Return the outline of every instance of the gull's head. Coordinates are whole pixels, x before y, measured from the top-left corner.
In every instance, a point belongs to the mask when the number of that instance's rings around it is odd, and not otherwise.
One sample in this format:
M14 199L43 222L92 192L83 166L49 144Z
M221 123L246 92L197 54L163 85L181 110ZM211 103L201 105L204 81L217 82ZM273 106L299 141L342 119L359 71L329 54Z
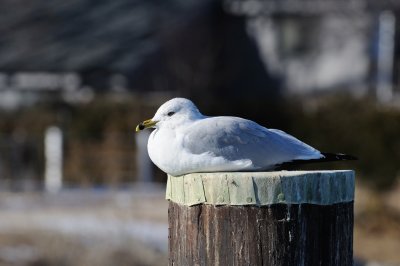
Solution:
M174 98L162 104L159 108L152 119L145 120L136 127L136 131L142 130L146 128L156 127L167 127L172 129L177 127L188 122L193 121L202 117L202 116L198 109L193 102L187 99L183 98Z

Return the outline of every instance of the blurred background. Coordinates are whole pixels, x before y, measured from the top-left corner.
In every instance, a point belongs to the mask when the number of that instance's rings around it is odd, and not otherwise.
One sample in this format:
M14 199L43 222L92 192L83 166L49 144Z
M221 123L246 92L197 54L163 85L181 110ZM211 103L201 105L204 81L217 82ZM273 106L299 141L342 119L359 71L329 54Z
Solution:
M348 153L359 157L358 162L311 165L308 169L355 169L357 174L354 249L357 265L400 265L400 22L400 2L388 0L189 0L95 0L46 1L0 0L0 265L166 265L168 232L167 217L167 203L164 199L166 176L148 160L146 145L149 132L134 134L136 124L153 116L158 106L175 96L191 98L205 115L230 115L246 117L268 127L282 129L323 151Z

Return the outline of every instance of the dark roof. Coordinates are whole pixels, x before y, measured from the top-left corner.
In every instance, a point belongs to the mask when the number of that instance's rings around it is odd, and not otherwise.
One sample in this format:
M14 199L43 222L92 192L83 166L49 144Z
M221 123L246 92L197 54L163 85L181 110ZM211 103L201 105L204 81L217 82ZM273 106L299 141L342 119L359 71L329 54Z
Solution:
M188 21L198 13L209 7L211 3L222 3L227 13L236 14L254 15L256 14L307 13L337 10L357 10L387 8L396 8L400 7L400 1L390 0L238 0L122 0L115 1L105 0L54 0L50 1L32 0L2 0L0 4L0 71L87 71L132 73L151 55L159 51L159 46L165 43L164 36L180 27L188 27Z
M2 0L0 4L0 71L12 71L19 70L36 71L40 70L51 71L88 71L106 67L109 72L130 72L140 66L146 57L157 51L166 31L173 31L178 27L187 25L188 19L201 10L198 6L206 6L211 2L221 2L228 13L251 15L259 14L300 13L308 13L339 10L368 10L400 7L400 1L392 0L237 0L129 0L112 1L108 0L54 0L50 1L32 0Z
M268 76L259 55L255 43L247 34L245 18L238 16L234 16L224 11L219 0L120 0L116 1L104 0L54 0L50 1L30 0L5 0L0 2L0 72L29 71L73 71L82 74L82 83L98 90L108 89L110 74L121 73L128 79L128 88L137 91L175 91L184 96L198 97L210 102L211 95L219 94L232 96L242 100L243 88L265 94L267 84L276 81ZM209 97L204 99L206 93Z
M34 0L30 1L18 0L5 0L0 2L0 71L13 71L17 70L38 71L42 70L51 71L81 71L105 67L109 70L115 72L131 71L141 64L144 58L158 49L160 33L181 24L188 12L195 12L198 1L190 0L120 0L116 1L102 0L58 0L46 1Z

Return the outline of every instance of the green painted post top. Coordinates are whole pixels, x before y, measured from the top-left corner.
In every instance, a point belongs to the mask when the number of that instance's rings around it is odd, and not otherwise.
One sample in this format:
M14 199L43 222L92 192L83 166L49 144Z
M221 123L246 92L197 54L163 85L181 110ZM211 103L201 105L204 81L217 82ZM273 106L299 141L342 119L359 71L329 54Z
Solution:
M166 194L166 199L181 204L189 206L200 204L225 205L258 205L260 206L280 203L287 204L299 204L306 203L322 205L328 205L339 203L350 202L354 200L355 178L354 170L341 170L339 171L286 171L264 172L229 172L207 173L195 173L178 176L174 176L168 175Z

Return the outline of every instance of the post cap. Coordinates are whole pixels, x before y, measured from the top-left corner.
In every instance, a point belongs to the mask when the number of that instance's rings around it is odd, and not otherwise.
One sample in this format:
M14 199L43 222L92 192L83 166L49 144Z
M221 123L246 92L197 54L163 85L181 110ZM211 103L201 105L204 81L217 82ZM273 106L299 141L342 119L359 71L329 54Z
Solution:
M189 206L200 204L227 205L256 205L261 206L275 204L301 204L306 203L322 205L329 205L337 203L349 202L354 200L355 176L354 171L350 170L340 170L338 171L286 171L264 172L229 172L207 173L195 173L179 176L174 176L168 175L166 194L166 199L170 200L177 203Z

